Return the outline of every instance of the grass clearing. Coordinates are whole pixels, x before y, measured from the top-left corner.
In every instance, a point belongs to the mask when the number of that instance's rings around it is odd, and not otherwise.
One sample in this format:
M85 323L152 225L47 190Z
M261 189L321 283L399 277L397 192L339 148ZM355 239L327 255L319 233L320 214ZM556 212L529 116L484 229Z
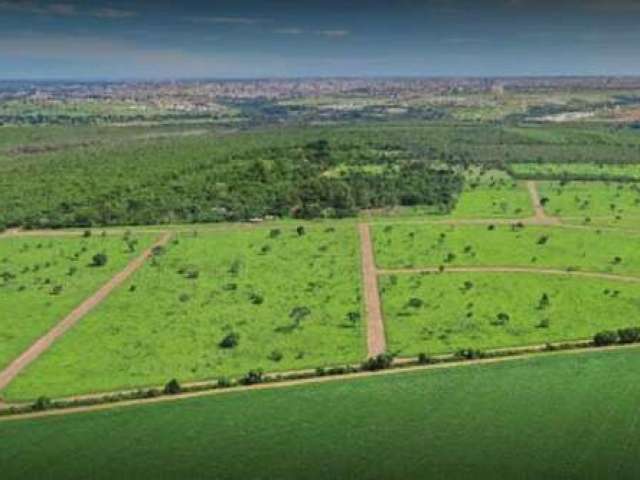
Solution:
M523 182L513 180L506 172L495 170L482 171L475 168L465 172L466 180L464 189L461 194L453 211L447 215L440 214L432 208L424 206L406 207L399 207L375 212L374 221L381 218L386 219L390 217L400 220L404 218L411 219L422 216L435 220L461 219L498 218L526 218L534 214L529 193Z
M600 182L539 182L540 197L545 203L545 209L549 214L564 217L581 217L589 223L589 219L593 217L609 217L615 219L622 220L626 217L640 217L640 184L630 183Z
M590 338L599 331L633 326L637 323L637 313L640 306L640 284L589 278L566 277L524 273L452 273L438 274L393 275L381 277L380 284L384 310L388 350L408 357L423 352L430 354L449 353L464 348L485 349L521 346Z
M128 262L140 254L152 241L153 236L135 235L130 236L131 247L119 236L93 236L86 238L79 233L77 237L11 237L0 239L0 328L0 368L7 365L31 344L113 276L124 268ZM92 256L102 252L108 257L105 266L92 266Z
M310 227L300 236L293 227L279 230L258 229L242 232L230 231L222 234L182 235L155 264L149 263L13 382L6 390L7 399L30 399L40 395L59 396L162 384L175 377L181 381L240 376L251 370L282 371L359 361L365 357L364 324L361 311L360 266L357 231L353 226L327 227ZM220 344L228 338L227 349Z
M217 480L272 478L286 479L385 478L422 479L426 478L529 479L638 478L640 470L636 457L640 444L640 424L635 421L640 386L636 380L640 362L640 351L634 350L542 357L491 365L389 375L276 390L245 392L105 411L23 421L0 422L0 437L10 439L0 450L3 479L44 478L86 479L88 474L95 479L151 477L167 479L204 478L214 475ZM57 461L71 454L74 461Z
M512 266L536 268L552 268L622 274L640 274L640 251L637 247L640 237L630 233L592 229L572 229L559 227L533 226L516 227L505 225L460 225L396 224L398 225L376 226L374 230L374 239L378 266L385 269L397 268L475 266Z

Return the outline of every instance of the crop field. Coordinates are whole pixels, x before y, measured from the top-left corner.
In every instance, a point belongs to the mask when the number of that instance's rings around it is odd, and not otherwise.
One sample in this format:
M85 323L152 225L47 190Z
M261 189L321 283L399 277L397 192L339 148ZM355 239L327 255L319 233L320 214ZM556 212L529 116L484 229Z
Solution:
M632 183L596 182L539 182L540 196L545 199L545 210L550 214L562 217L578 217L584 220L592 220L596 217L603 217L623 219L633 217L640 218L640 185Z
M455 352L460 349L485 349L542 344L549 342L586 339L603 330L622 328L634 323L639 308L640 282L621 282L597 278L580 278L532 273L465 273L452 272L440 274L389 275L381 278L381 291L384 310L388 350L402 356L409 356L421 353L434 354Z
M551 179L572 178L580 178L586 180L640 180L640 164L614 164L592 163L513 163L508 167L518 178L547 178Z
M578 270L619 274L640 274L640 252L637 247L640 240L640 234L594 229L576 229L546 226L478 225L395 224L391 225L377 225L374 230L377 265L383 269L399 268L480 266L492 266L542 268L552 268L566 270Z
M85 479L88 471L94 479L141 477L176 479L209 477L213 471L217 479L279 478L284 479L386 478L421 479L427 478L530 479L638 478L640 467L636 459L640 444L640 424L635 422L640 385L636 380L640 362L638 349L613 352L552 356L498 364L389 375L283 389L247 392L67 416L21 421L0 422L0 438L9 439L0 450L3 479L46 478ZM73 452L73 461L55 461Z
M299 233L295 227L222 232L215 234L179 235L166 252L149 263L14 381L5 392L8 399L31 399L41 395L57 396L163 384L174 377L181 381L242 376L250 370L262 369L267 372L283 371L360 361L366 357L360 294L360 266L357 231L353 226L326 227L318 225Z
M77 237L57 237L1 238L0 244L0 367L4 366L120 270L151 243L152 236L132 235L128 237L94 235L85 239L79 233ZM95 254L106 254L106 265L92 266Z

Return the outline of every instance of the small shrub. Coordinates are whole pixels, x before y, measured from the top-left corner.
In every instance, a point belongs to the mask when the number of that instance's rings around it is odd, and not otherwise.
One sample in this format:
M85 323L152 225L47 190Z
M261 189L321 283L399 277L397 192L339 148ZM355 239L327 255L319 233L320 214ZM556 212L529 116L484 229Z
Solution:
M458 359L465 360L471 360L485 358L486 354L480 350L470 349L461 349L455 352L454 357Z
M612 345L618 343L619 339L618 333L614 331L604 331L597 333L594 337L593 341L596 346L603 346Z
M393 355L388 353L385 353L372 357L365 361L362 365L362 370L371 371L381 370L386 369L391 367L393 363Z
M423 300L422 300L418 298L412 298L408 301L407 306L408 306L415 309L421 308L424 304Z
M102 253L97 253L92 257L92 261L91 266L96 267L101 267L106 265L108 261L108 258L106 254Z
M266 380L265 379L264 374L262 370L252 370L245 374L240 381L241 384L246 385L252 385L262 383Z
M640 327L629 327L631 328L618 329L619 342L624 344L635 343L640 342Z
M174 395L178 394L182 392L182 388L177 379L172 379L172 380L168 382L165 386L163 391L165 394Z
M420 353L417 359L419 364L424 365L429 364L433 362L433 359L428 355L424 353Z
M283 355L280 351L274 350L269 354L268 359L274 362L279 362L283 359Z
M264 303L264 297L261 295L257 293L251 293L249 296L250 302L255 305L260 305Z
M299 237L304 236L306 233L306 231L304 227L303 226L299 226L295 229Z
M219 344L220 347L226 349L230 349L234 348L238 345L239 341L239 334L235 333L236 332L231 332L222 339Z
M52 404L51 400L47 397L45 396L41 396L33 403L32 408L35 411L43 411L48 409L51 408Z

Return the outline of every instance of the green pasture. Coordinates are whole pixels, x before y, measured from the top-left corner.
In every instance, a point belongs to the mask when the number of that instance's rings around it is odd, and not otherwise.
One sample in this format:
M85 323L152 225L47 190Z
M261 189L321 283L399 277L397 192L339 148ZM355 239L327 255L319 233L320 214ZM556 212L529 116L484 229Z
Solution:
M295 227L224 232L219 234L181 235L166 253L147 265L16 379L6 390L6 397L15 399L34 398L40 395L58 396L163 384L174 377L182 381L241 376L250 370L281 371L360 361L365 357L364 322L361 314L359 249L357 231L353 226L335 227L308 227L301 237ZM222 341L230 335L236 336L236 344L224 348Z
M543 226L524 226L497 224L473 225L414 224L399 223L390 225L376 225L373 230L377 264L382 268L416 268L423 267L490 266L548 268L640 275L640 235L621 231L592 228L570 228Z
M402 356L412 356L421 353L434 354L454 352L460 349L486 349L532 345L590 338L599 331L634 326L640 323L637 316L640 305L640 283L628 283L611 280L527 273L451 273L444 273L383 276L380 283L385 321L388 349Z
M130 237L131 241L138 240L137 244L131 243L131 249L121 236L102 236L95 234L87 239L79 234L74 237L9 237L0 239L0 367L5 366L40 336L68 314L85 299L105 283L150 244L153 237L136 235ZM108 261L104 266L92 266L92 257L99 253L106 253Z

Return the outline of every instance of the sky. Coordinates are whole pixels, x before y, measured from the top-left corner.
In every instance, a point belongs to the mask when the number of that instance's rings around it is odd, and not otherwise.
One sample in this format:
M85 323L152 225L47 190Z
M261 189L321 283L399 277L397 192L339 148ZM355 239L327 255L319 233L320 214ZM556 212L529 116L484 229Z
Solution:
M535 75L640 75L640 0L379 0L375 1L355 0L182 0L178 1L62 0L0 0L0 79L137 79L234 78L363 76L510 76Z

